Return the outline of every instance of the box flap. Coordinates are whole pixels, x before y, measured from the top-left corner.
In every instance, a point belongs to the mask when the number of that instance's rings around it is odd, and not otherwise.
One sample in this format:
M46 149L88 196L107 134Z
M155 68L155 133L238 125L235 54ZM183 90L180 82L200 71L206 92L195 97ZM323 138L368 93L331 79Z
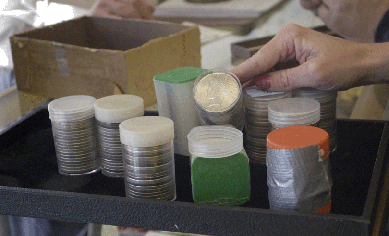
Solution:
M77 94L91 95L97 98L119 93L128 93L140 96L145 100L145 106L156 104L156 97L152 79L155 74L162 73L175 68L186 66L200 67L201 63L200 50L200 34L198 26L184 26L170 23L140 20L124 20L90 17L83 17L72 20L22 33L11 37L11 44L13 56L15 73L18 89L53 98Z

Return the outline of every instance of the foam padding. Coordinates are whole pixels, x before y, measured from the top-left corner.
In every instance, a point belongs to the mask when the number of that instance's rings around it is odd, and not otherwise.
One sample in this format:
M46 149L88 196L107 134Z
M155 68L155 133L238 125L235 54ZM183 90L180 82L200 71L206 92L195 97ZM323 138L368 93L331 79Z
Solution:
M191 166L192 189L194 202L199 203L203 203L219 205L242 205L250 199L250 177L249 162L247 156L240 152L229 157L219 158L210 158L196 157Z

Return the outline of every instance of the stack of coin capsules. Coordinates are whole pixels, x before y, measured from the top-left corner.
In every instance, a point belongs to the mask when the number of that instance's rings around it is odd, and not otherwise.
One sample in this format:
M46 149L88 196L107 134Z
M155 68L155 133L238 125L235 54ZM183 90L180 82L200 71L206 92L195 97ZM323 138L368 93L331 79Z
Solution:
M284 127L298 125L314 126L318 126L320 118L320 103L313 99L309 98L287 98L271 102L268 107L268 118L271 125L271 130L273 130Z
M144 104L142 98L134 95L120 94L122 95L113 95L101 98L96 101L94 105L95 109L95 115L97 123L98 136L101 160L101 173L110 177L123 177L124 175L122 155L122 146L120 141L119 124L123 121L134 117L143 116L144 112Z
M314 99L320 103L320 120L318 126L328 132L329 136L329 143L330 151L336 150L337 144L337 140L336 107L337 91L324 91L311 88L302 88L293 91L293 97L303 97L310 98Z
M243 130L244 124L244 110L241 85L239 80L234 74L227 70L219 69L215 69L211 70L208 70L201 74L196 80L194 86L194 94L195 106L199 115L202 125L231 125L240 130Z
M90 96L78 95L56 99L50 102L48 106L49 115L51 120L57 159L59 173L65 175L74 175L89 174L98 171L100 168L100 156L99 158L96 130L96 124L94 106L95 98Z
M154 116L145 116L130 119L122 122L119 127L120 131L120 139L123 146L123 163L125 176L124 177L125 182L126 196L132 198L140 198L168 200L174 200L176 197L175 178L174 157L173 141L174 135L174 128L173 121L169 118Z
M245 149L251 161L258 162L266 162L266 138L269 132L271 127L268 118L268 105L273 101L280 99L287 98L291 97L291 92L272 92L259 90L253 87L247 89L243 92L243 96L245 111L245 132L246 134Z

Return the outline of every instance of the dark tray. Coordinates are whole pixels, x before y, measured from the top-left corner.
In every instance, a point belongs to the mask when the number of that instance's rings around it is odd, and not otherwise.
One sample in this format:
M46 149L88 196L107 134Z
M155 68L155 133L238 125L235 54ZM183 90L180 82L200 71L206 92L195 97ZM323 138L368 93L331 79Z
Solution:
M176 170L177 196L176 201L134 200L125 197L124 183L123 179L110 178L98 173L82 176L63 176L58 174L52 133L47 108L42 108L0 136L0 214L32 217L74 222L93 223L124 226L158 230L214 235L368 235L383 229L386 225L387 213L387 188L383 188L387 164L387 146L389 134L386 122L372 121L338 120L338 150L331 154L332 175L334 184L332 191L332 214L308 214L296 212L277 212L268 209L266 177L266 166L262 164L251 164L252 186L252 200L244 206L236 207L217 206L193 203L191 189L189 161L188 157L175 155ZM148 113L145 115L158 115L155 113Z

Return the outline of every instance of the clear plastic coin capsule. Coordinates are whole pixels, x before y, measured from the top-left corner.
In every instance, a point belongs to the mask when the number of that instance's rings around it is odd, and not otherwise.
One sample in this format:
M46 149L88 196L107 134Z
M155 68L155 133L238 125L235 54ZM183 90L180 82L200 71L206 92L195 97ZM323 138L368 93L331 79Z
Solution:
M244 110L242 92L242 88L239 80L234 74L227 70L219 69L213 69L206 71L197 78L194 85L194 94L195 106L203 125L231 125L240 130L243 130L244 124Z
M137 96L131 95L112 95L97 100L94 105L96 114L99 145L101 158L101 173L110 177L123 177L124 173L122 157L122 148L120 140L120 135L119 126L122 121L135 117L144 116L144 106L143 99Z
M50 102L48 106L49 114L52 125L53 134L56 152L59 173L65 175L76 175L89 174L98 171L100 167L100 158L98 153L95 116L93 104L96 100L94 97L81 95L75 95L56 99Z
M148 198L164 200L175 200L176 196L175 179L174 154L173 144L174 134L174 125L172 120L166 117L152 116L147 116L129 119L120 124L120 135L123 151L124 174L126 196L132 198Z

